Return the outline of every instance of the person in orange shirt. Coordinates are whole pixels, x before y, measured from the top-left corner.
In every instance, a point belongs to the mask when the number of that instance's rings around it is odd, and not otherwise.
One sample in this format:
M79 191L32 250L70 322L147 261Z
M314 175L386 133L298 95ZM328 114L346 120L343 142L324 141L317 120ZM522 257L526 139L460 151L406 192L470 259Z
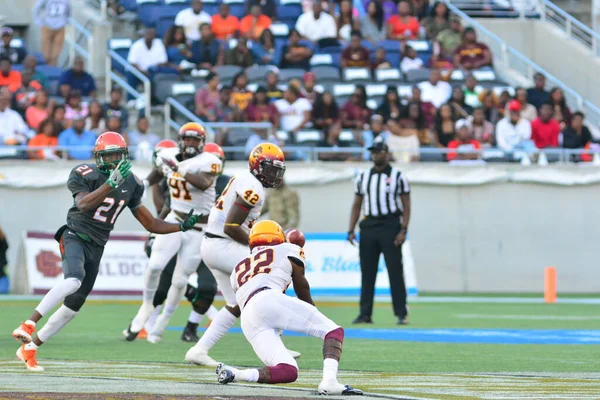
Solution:
M397 40L404 40L417 39L419 35L420 25L417 19L412 14L412 8L409 2L405 0L398 2L398 14L390 17L387 22L388 31L387 36L388 39Z
M20 72L12 70L12 61L6 56L2 56L0 59L0 86L8 86L12 93L21 87L22 77Z
M260 36L265 29L269 28L272 22L270 18L263 14L262 13L260 5L253 5L250 10L250 15L248 15L241 20L240 26L240 30L241 34L246 36L250 40L258 40Z
M56 147L58 144L57 132L56 131L56 126L52 119L47 118L40 123L38 127L37 134L28 142L28 147L36 147L41 146ZM32 150L27 150L27 154L30 159L57 159L59 158L54 150L50 149L38 150L30 149Z
M229 7L227 3L222 3L219 7L219 13L212 16L211 27L212 27L212 31L216 39L223 40L232 38L240 28L240 23L237 17L233 16L229 14Z
M458 152L447 152L447 161L460 160L476 160L481 158L481 154L472 152L481 149L481 145L479 141L472 139L470 132L470 124L466 119L461 119L456 122L456 139L449 142L448 147L450 149L456 149Z

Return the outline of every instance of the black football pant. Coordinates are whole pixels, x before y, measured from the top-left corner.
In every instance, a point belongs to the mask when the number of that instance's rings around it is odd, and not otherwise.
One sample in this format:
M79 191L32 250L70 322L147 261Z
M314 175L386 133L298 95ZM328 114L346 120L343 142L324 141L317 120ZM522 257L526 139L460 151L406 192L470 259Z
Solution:
M70 295L65 297L64 301L64 305L77 313L83 305L87 297L93 288L99 271L100 262L104 251L104 246L98 245L91 241L87 241L80 237L73 230L66 228L60 238L59 243L62 259L62 266L64 277L67 278L71 277L79 279L82 283L78 290Z
M360 238L359 247L362 281L360 301L360 316L371 316L373 311L373 303L376 280L380 255L383 254L389 277L394 314L399 317L407 316L406 299L406 290L403 271L403 264L401 247L395 247L393 241L400 231L401 225L398 216L385 219L378 219L366 218L360 224Z

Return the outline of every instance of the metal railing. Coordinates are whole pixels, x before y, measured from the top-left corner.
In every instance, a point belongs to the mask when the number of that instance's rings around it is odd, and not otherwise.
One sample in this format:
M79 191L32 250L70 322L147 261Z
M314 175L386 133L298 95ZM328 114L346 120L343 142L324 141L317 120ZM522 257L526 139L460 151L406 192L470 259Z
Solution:
M533 80L534 74L538 72L543 74L549 84L558 87L563 90L568 104L572 107L583 111L588 119L596 125L600 124L600 108L588 101L557 78L532 61L502 40L500 37L491 32L451 3L445 2L452 13L460 17L464 22L477 30L478 35L486 38L486 43L491 49L494 59L496 73L500 75L506 80L515 85L514 78L507 73L509 71L517 72L529 80ZM519 86L522 84L517 82L516 85Z
M196 122L201 124L207 129L209 136L215 137L215 130L222 129L234 129L238 128L243 129L266 129L269 136L273 134L273 125L269 122L258 122L252 123L248 122L240 123L218 122L206 122L197 116L175 99L171 97L168 97L164 105L164 117L165 123L164 138L169 138L171 133L171 129L178 131L181 127L182 124L175 119L173 119L175 112L178 113L185 118L186 122Z
M594 56L598 56L598 45L600 41L600 34L599 34L550 1L546 0L538 0L541 17L541 19L553 25L561 30L570 38L581 44L590 50Z
M100 11L100 16L104 21L107 20L108 4L107 0L86 0L86 3Z
M94 59L94 39L92 33L83 26L77 22L74 18L70 17L65 37L65 41L69 47L68 68L72 64L76 55L80 56L84 59L89 72L93 76L95 75L93 59ZM85 42L85 48L79 43Z
M106 63L105 68L106 72L105 77L105 87L107 99L109 97L113 81L115 82L127 92L137 99L143 98L144 102L145 115L150 117L151 113L151 83L148 77L144 75L117 53L113 50L109 50L105 60ZM141 81L144 87L144 93L140 93L137 89L129 85L125 78L121 77L112 70L112 64L113 60L125 68L125 72L130 72Z

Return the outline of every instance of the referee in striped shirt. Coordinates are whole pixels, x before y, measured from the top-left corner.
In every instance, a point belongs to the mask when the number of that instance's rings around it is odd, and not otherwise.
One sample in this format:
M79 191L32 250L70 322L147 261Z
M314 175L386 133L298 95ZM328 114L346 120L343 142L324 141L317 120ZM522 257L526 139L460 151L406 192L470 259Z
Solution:
M383 253L389 276L394 313L398 319L398 324L404 325L408 323L408 312L406 304L406 290L404 278L401 246L406 239L411 209L409 184L404 174L389 164L389 149L382 139L377 138L369 149L374 166L363 172L355 179L355 197L351 213L347 240L354 244L356 236L354 231L362 210L364 217L359 225L361 230L359 246L362 280L360 303L360 314L352 323L372 323L373 299L379 259L382 252Z

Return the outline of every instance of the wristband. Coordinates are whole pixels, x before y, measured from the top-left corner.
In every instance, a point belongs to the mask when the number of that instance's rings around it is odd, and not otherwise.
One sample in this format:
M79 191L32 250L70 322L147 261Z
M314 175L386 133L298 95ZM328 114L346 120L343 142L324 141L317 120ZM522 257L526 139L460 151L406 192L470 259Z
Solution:
M400 231L401 232L405 233L406 235L408 232L408 228L404 227L402 227Z

